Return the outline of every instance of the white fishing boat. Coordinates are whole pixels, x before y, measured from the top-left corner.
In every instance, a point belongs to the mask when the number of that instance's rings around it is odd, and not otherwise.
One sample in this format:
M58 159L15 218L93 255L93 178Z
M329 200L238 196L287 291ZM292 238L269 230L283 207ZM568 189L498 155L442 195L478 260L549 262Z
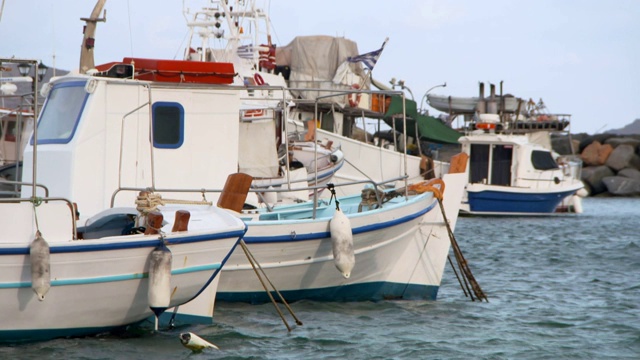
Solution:
M133 324L193 299L213 281L246 230L246 225L238 218L204 200L197 201L180 196L189 168L201 165L190 161L190 149L182 140L201 137L216 141L216 135L196 133L180 112L170 111L179 107L176 103L166 103L165 91L146 82L130 83L126 80L76 75L53 79L45 91L48 95L35 132L29 139L24 155L22 194L19 199L0 199L0 301L3 305L0 342L15 342L94 334ZM237 121L239 95L223 89L212 90L207 103L213 106L203 118ZM178 199L163 199L154 188L165 184ZM111 101L119 103L120 108L107 108ZM206 184L205 180L191 178L192 183Z
M582 212L580 197L576 193L585 186L580 179L580 172L582 163L578 157L560 157L551 150L550 132L563 130L569 122L566 118L547 123L536 121L481 122L469 124L472 130L459 139L464 153L470 155L467 169L468 183L461 210L464 214L479 215L549 215L558 212Z
M310 203L284 205L270 211L266 209L243 211L239 215L249 227L244 239L253 256L287 301L307 300L326 301L372 301L388 299L423 300L436 300L450 246L447 224L454 229L465 182L465 174L447 174L432 185L435 189L423 186L423 192L412 191L415 185L405 192L404 188L378 192L377 198L373 187L364 189L361 194ZM270 301L268 295L254 272L254 268L243 252L235 251L223 269L216 298L223 301L258 303ZM352 261L346 270L337 258L344 255L336 247L338 229L334 228L337 209L348 219L345 231L351 236L350 242ZM438 198L443 195L444 208L440 208Z
M379 181L407 174L411 183L447 173L448 164L421 156L420 142L415 140L417 132L422 139L455 144L459 134L434 119L427 119L417 113L415 103L407 99L408 137L409 145L403 143L402 135L384 147L381 142L374 144L374 138L359 138L356 133L358 124L367 117L399 123L397 127L400 131L403 110L401 92L388 89L375 93L371 91L370 80L360 63L349 63L345 59L358 55L357 43L347 39L329 36L298 36L287 45L275 47L270 34L271 26L268 14L253 1L228 2L207 0L185 2L184 13L190 33L185 59L196 61L232 61L245 84L270 86L253 88L246 94L248 98L272 104L284 96L291 106L288 113L289 129L304 134L312 128L308 139L337 145L346 159L330 181L336 185L369 180ZM340 195L349 195L360 191L359 185L336 187ZM387 114L392 94L397 98L394 114ZM410 147L409 155L405 157L402 152Z
M287 89L286 81L276 68L275 57L276 46L272 42L270 33L271 27L267 14L252 1L240 1L234 2L210 0L183 1L183 13L189 33L184 59L189 61L206 62L228 62L234 64L237 74L234 80L236 84L250 86L242 92L243 119L252 123L247 127L241 127L241 138L243 151L240 160L240 171L253 176L255 188L283 188L283 183L289 187L293 179L294 187L325 186L344 165L344 155L339 143L319 138L315 140L313 131L303 131L289 130L286 123L281 122L257 124L261 119L278 117L282 121L283 112L273 114L272 109L286 102L291 102L293 98ZM254 146L257 141L273 143L279 154L279 163L272 164L273 152L264 153L265 146ZM265 132L278 134L274 137L257 136ZM288 170L303 169L294 172L293 178L285 175ZM309 199L296 194L297 201ZM285 147L285 137L289 140Z
M368 207L362 205L363 185L373 183L390 192L408 183L421 182L426 177L420 170L422 158L364 143L342 135L348 123L341 120L346 116L353 125L354 117L364 111L381 119L387 112L379 107L384 106L385 92L369 92L366 80L358 93L353 85L367 79L362 73L355 75L362 65L343 66L339 83L330 81L336 76L337 65L326 74L286 73L301 64L311 62L310 58L301 58L294 49L324 52L333 45L344 52L331 54L342 58L358 55L356 43L342 39L315 36L311 41L313 46L298 40L287 46L276 48L269 35L270 27L268 15L252 1L235 2L209 1L204 7L188 6L185 15L192 34L185 59L203 62L221 60L233 62L245 84L258 86L249 88L247 96L260 104L276 104L275 94L282 94L287 102L285 116L298 132L323 143L339 144L346 163L331 179L344 213L352 223L356 264L363 266L346 279L334 268L329 227L336 206L323 199L318 202L238 210L249 226L246 241L248 247L285 294L292 299L345 300L373 300L387 298L435 298L440 281L449 241L436 198L430 193L395 197L391 201ZM253 275L253 269L243 253L236 251L227 265L234 263L220 279L218 298L230 301L262 302L269 298ZM444 178L447 189L444 196L450 221L453 226L463 185L462 176L450 174ZM328 115L327 106L340 107L331 123L327 123L323 114L315 115L315 107L326 107L321 111ZM298 61L291 69L277 60L283 53ZM400 103L396 118L403 119L404 113L399 92L387 91ZM385 249L399 255L382 261ZM448 164L437 170L438 175L447 173ZM429 240L432 234L444 242ZM323 95L339 94L328 100ZM435 246L426 250L427 241ZM329 55L313 57L316 61ZM194 46L196 33L200 41ZM376 110L370 107L376 101Z

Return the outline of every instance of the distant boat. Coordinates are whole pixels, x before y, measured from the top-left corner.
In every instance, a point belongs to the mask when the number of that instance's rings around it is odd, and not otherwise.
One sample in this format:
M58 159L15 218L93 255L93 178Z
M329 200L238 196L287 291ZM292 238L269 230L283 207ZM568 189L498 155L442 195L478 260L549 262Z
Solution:
M562 208L566 213L568 202L572 203L570 212L581 212L580 198L575 194L585 186L580 179L581 162L578 157L560 157L552 152L549 132L563 130L569 120L561 120L542 122L536 120L500 122L496 115L496 121L486 121L487 117L481 115L479 122L471 123L469 131L459 139L463 152L470 156L467 169L468 181L466 192L461 209L462 214L481 215L550 215Z

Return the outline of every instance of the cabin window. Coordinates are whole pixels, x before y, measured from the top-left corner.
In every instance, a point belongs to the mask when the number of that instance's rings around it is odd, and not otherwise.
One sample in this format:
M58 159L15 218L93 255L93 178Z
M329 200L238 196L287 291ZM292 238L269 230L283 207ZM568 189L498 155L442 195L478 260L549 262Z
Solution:
M489 145L481 144L471 144L470 165L470 173L469 183L481 183L486 180L488 180L489 156L490 150Z
M558 165L553 158L549 151L533 150L531 156L531 161L534 168L538 170L552 170L559 169Z
M184 109L180 104L171 102L157 102L152 106L153 132L153 145L157 148L179 148L183 144L184 138Z
M86 81L75 81L55 85L50 91L40 117L37 130L38 144L65 144L69 142L75 133L81 114L87 100L88 94L85 90ZM33 137L30 143L33 144Z
M512 163L513 145L494 145L492 151L492 167L491 180L490 184L495 185L511 186L511 171Z

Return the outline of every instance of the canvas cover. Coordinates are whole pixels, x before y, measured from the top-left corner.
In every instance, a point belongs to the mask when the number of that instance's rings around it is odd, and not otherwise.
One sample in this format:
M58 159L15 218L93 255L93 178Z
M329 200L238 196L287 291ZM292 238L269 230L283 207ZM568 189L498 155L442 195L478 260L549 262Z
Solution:
M256 178L266 178L277 177L279 169L275 132L275 125L273 121L255 121L253 122L244 122L240 123L239 164L239 171L250 175Z
M414 100L405 99L405 103L404 107L406 111L407 125L407 135L415 138L416 126L421 139L437 143L450 144L457 144L461 134L441 122L437 119L431 116L420 114L417 110L417 104ZM402 132L403 128L403 119L397 115L402 114L403 105L401 96L394 95L389 108L385 116L385 121L389 126L393 127L395 122L395 130Z
M357 44L353 41L345 38L328 36L299 36L286 46L277 48L276 55L276 63L280 66L290 66L289 88L340 90L349 90L355 83L362 89L369 89L369 84L361 63L352 63L346 62L347 57L358 56ZM319 96L325 95L329 92L307 91L301 91L291 90L293 94L303 99L314 100ZM333 102L344 105L348 102L346 96L340 96L321 101L324 102Z

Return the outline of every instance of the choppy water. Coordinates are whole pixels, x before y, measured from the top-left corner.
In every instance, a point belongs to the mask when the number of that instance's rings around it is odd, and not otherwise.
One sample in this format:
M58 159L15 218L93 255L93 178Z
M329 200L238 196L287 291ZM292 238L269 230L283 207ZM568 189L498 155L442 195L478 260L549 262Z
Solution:
M0 347L0 359L319 359L604 359L640 359L640 199L610 198L589 198L584 201L585 213L579 216L498 219L492 218L463 218L458 221L456 236L476 278L489 298L490 303L470 302L463 294L449 266L436 302L389 301L377 303L332 303L298 302L291 305L303 324L289 333L271 305L219 304L216 308L215 325L184 327L158 333L151 333L151 324L119 336L111 335L79 339L64 339L26 345ZM222 350L193 354L179 344L178 333L192 331L218 345Z

